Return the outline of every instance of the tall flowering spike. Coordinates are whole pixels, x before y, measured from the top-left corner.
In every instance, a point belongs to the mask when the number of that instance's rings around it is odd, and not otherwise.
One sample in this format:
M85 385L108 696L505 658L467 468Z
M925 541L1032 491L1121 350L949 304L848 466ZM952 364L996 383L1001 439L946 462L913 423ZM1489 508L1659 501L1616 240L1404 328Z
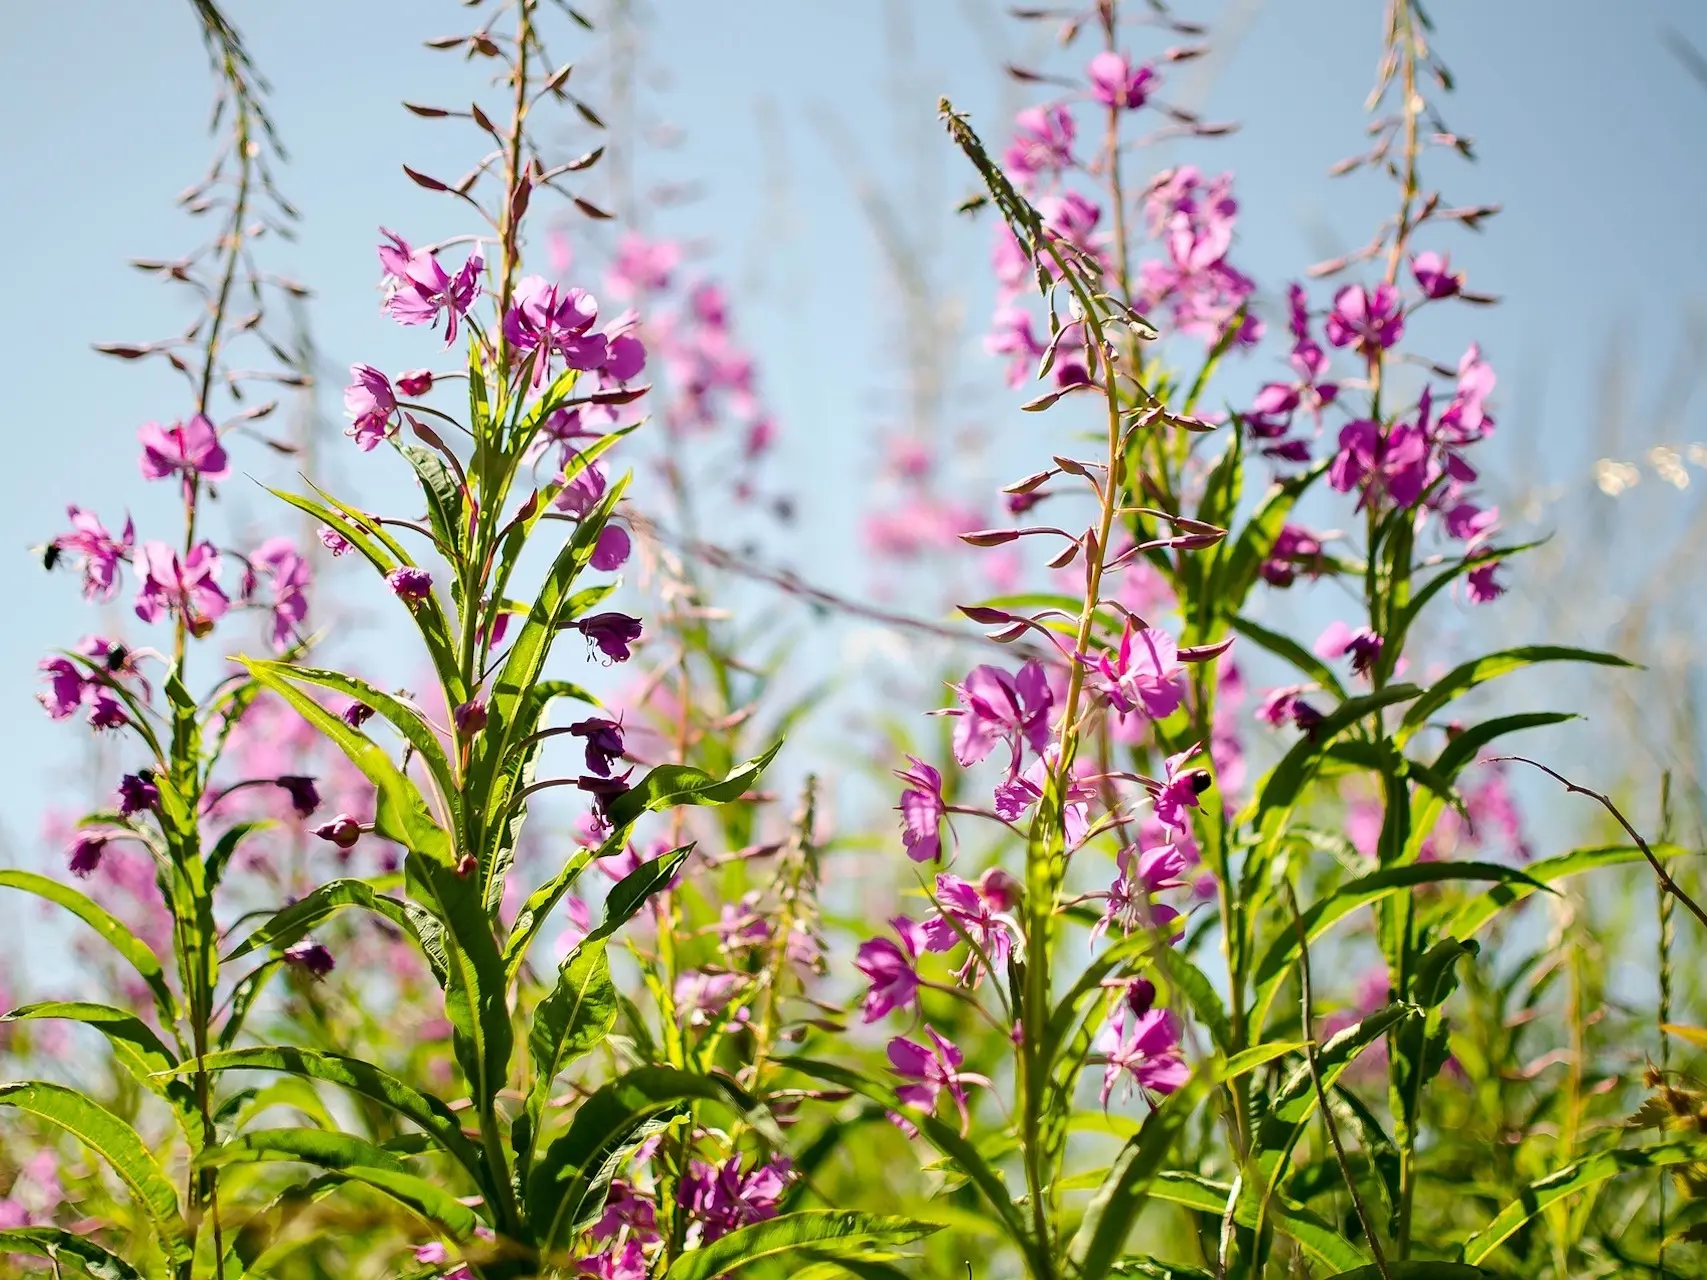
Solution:
M916 862L940 861L942 855L940 828L946 813L940 772L930 765L909 754L910 768L895 771L895 776L907 785L902 791L898 808L902 816L902 838L909 858Z
M404 265L397 287L386 299L386 309L399 324L436 326L441 314L446 317L446 348L455 343L460 319L465 316L480 291L484 262L482 251L477 245L454 277L446 272L431 252L423 250L413 253Z
M144 424L137 432L143 448L139 466L146 479L162 479L177 474L187 482L224 480L229 474L229 462L214 425L206 416L198 413L187 421L164 427L152 422Z

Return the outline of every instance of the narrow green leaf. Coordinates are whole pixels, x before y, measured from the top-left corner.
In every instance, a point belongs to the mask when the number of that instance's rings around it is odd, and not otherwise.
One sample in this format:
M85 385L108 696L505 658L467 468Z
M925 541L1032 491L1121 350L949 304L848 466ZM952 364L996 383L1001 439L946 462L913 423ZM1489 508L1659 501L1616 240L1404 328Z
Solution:
M723 778L715 778L698 769L683 765L661 765L648 772L628 791L612 799L606 809L613 826L621 826L639 817L642 813L660 811L684 805L717 805L733 801L750 788L784 745L779 740L758 756L739 765Z
M320 923L344 907L358 906L378 914L413 936L418 936L419 912L411 912L411 904L380 893L364 880L340 879L324 883L304 897L284 908L257 927L223 958L227 964L265 946L279 951L304 937Z
M1343 1271L1369 1265L1371 1260L1363 1250L1345 1240L1338 1230L1308 1210L1276 1195L1269 1199L1264 1216L1267 1220L1293 1239L1307 1252L1328 1266ZM1153 1198L1179 1204L1218 1216L1224 1212L1231 1190L1230 1186L1184 1172L1171 1171L1158 1174L1152 1183L1150 1193ZM1240 1197L1235 1207L1235 1222L1254 1229L1257 1221L1257 1202L1253 1193Z
M554 988L535 1009L529 1031L529 1048L536 1073L523 1110L513 1125L513 1144L517 1153L519 1174L524 1179L545 1108L558 1076L572 1062L598 1045L613 1030L618 1014L617 995L611 977L604 939L586 939L562 962Z
M70 1265L96 1280L145 1280L144 1273L86 1237L56 1227L36 1226L0 1229L0 1256L16 1253L44 1257L61 1266Z
M1614 654L1565 646L1540 645L1514 648L1494 653L1461 665L1433 684L1405 713L1395 739L1402 745L1407 738L1425 724L1434 713L1471 689L1505 674L1544 662L1566 661L1632 668L1633 663Z
M899 1217L885 1217L841 1210L808 1210L788 1214L740 1228L704 1246L681 1255L667 1271L665 1280L715 1280L751 1263L809 1250L816 1253L852 1252L869 1245L899 1245L916 1240L940 1230L937 1224Z
M140 1084L164 1098L171 1105L182 1129L192 1143L200 1145L201 1127L194 1091L182 1080L161 1078L160 1073L169 1072L178 1065L176 1057L153 1030L133 1013L97 1003L73 1002L42 1002L20 1007L0 1017L0 1023L47 1019L69 1020L89 1025L106 1037L119 1061Z
M1500 717L1471 726L1456 733L1442 750L1432 766L1436 773L1449 780L1476 758L1480 751L1491 742L1508 734L1534 728L1564 723L1581 717L1568 713L1542 712Z
M1525 880L1500 883L1485 893L1455 908L1441 924L1442 932L1456 938L1466 938L1474 934L1505 907L1531 896L1539 888L1580 873L1605 867L1645 861L1640 848L1633 845L1613 845L1581 849L1527 865ZM1691 852L1675 845L1664 844L1651 846L1655 855L1663 859L1684 856Z

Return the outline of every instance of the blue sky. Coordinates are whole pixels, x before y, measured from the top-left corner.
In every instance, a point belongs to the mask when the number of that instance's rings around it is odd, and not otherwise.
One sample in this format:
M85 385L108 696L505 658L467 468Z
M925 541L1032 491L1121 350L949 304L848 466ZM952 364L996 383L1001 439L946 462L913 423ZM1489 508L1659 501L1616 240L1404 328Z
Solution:
M972 184L935 123L936 97L946 92L995 140L1017 99L996 68L1004 57L1036 61L1044 50L985 0L655 2L641 8L642 118L681 127L680 145L642 156L639 182L690 182L700 198L651 217L652 228L692 238L729 285L785 435L779 470L804 511L796 537L776 552L826 584L857 595L869 581L855 535L881 433L902 417L901 360L912 337L858 192L875 181L924 253L924 270L947 307L966 318L945 420L990 442L991 476L1030 471L1039 446L976 347L993 296L986 266L987 230L948 211ZM122 266L127 257L180 253L195 237L171 201L205 166L208 75L190 9L179 0L93 0L20 9L0 55L0 230L11 250L1 338L11 366L7 500L0 508L0 582L15 619L0 635L0 712L7 720L0 822L15 840L32 839L43 795L74 775L81 731L49 724L31 700L35 659L94 627L69 577L45 578L26 549L61 528L68 500L112 514L128 504L146 528L160 494L138 493L134 427L185 413L178 386L165 375L93 355L92 341L159 336L181 319L160 286ZM1485 234L1449 240L1475 287L1507 298L1497 310L1458 313L1428 334L1446 356L1475 336L1500 371L1501 446L1517 481L1556 484L1588 501L1603 368L1618 352L1636 389L1632 428L1643 445L1707 438L1699 397L1653 398L1707 297L1700 213L1707 201L1701 153L1707 94L1662 47L1668 27L1707 47L1707 11L1691 0L1436 0L1440 48L1461 86L1447 104L1449 122L1478 141L1479 166L1437 161L1449 199L1505 206ZM453 103L480 87L464 63L422 50L421 39L458 29L469 11L446 0L292 1L231 0L230 12L274 86L274 114L294 157L280 182L305 215L300 239L273 260L315 289L310 321L333 377L321 405L336 414L339 369L356 359L395 369L422 364L423 349L376 314L372 246L380 223L425 239L460 231L446 204L411 187L398 164L451 175L467 167L469 135L408 116L398 99ZM1233 137L1155 156L1237 172L1243 211L1238 259L1271 298L1307 264L1362 243L1392 200L1374 179L1328 180L1326 166L1358 148L1378 37L1378 6L1363 0L1180 1L1179 10L1234 32L1215 59L1180 70L1173 95L1244 127ZM387 493L376 463L350 455L338 470L357 494ZM1694 511L1701 481L1683 493L1647 481L1642 500ZM230 485L237 523L268 519L263 497ZM1262 355L1234 377L1254 385L1270 366ZM583 42L594 85L601 52Z

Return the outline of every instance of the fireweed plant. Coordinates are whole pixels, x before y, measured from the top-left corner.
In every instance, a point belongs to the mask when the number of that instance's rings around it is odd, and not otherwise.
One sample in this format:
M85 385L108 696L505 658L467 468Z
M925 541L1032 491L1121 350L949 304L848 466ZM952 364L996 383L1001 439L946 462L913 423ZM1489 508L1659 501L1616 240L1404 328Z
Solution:
M999 213L994 261L1003 299L988 346L1010 360L1010 383L1047 382L1026 410L1089 402L1102 424L1095 453L1066 448L1004 491L1016 517L1080 494L1092 513L1086 525L991 528L962 535L977 548L1049 544L1048 564L1071 589L964 605L963 614L1027 653L1012 665L978 664L953 685L951 760L899 761L901 836L929 905L860 946L865 1021L911 1024L886 1043L888 1079L808 1056L791 1066L868 1098L938 1153L937 1167L964 1208L979 1201L1032 1277L1202 1274L1487 1275L1535 1254L1530 1223L1558 1200L1628 1170L1694 1164L1704 1152L1690 1141L1566 1158L1533 1184L1469 1197L1448 1135L1426 1130L1429 1094L1455 1066L1446 1004L1503 912L1571 875L1657 856L1638 839L1517 865L1485 857L1512 811L1493 746L1507 735L1573 718L1545 711L1463 724L1446 718L1457 699L1502 675L1544 662L1626 663L1607 654L1543 644L1498 650L1416 683L1407 647L1427 606L1459 596L1475 607L1496 601L1514 545L1498 542L1497 512L1476 502L1475 445L1491 433L1492 370L1476 345L1448 364L1419 356L1420 381L1400 366L1407 318L1426 306L1486 302L1423 237L1453 223L1478 228L1496 209L1452 206L1422 185L1421 160L1430 148L1472 149L1440 120L1423 82L1451 83L1429 46L1429 18L1409 0L1387 5L1369 151L1337 169L1380 168L1397 182L1398 210L1365 250L1314 274L1354 276L1319 304L1297 283L1285 295L1286 375L1219 418L1202 411L1223 359L1263 344L1256 283L1236 268L1232 182L1184 164L1135 183L1125 167L1134 148L1163 137L1225 132L1165 103L1165 68L1203 52L1195 42L1135 61L1118 4L1107 0L1079 13L1027 11L1024 20L1061 22L1064 47L1101 37L1074 78L1018 70L1018 77L1071 89L1019 113L1010 145L994 156L946 101L943 119L988 192L966 203ZM1331 928L1367 919L1381 959L1355 1020L1329 1029L1318 1016L1310 960ZM1245 788L1234 644L1260 648L1296 670L1293 684L1266 693L1258 717L1287 737L1278 763ZM1256 593L1336 576L1355 590L1360 612L1307 644L1259 625L1249 613ZM1128 1252L1134 1220L1158 1202L1187 1210L1190 1263ZM1359 532L1330 540L1290 520L1306 492L1342 494ZM1088 1130L1128 1137L1102 1168L1082 1168L1071 1134ZM990 862L974 875L967 819L991 822L999 835ZM1549 1218L1560 1276L1590 1229ZM993 757L1002 766L988 799L975 803L960 772ZM1374 784L1354 834L1341 796L1365 778ZM1193 41L1203 32L1151 4L1147 19ZM1665 1094L1650 1123L1674 1127L1689 1104ZM1137 1095L1150 1113L1135 1127L1111 1109ZM1182 377L1180 339L1199 340L1207 353ZM1266 471L1267 492L1247 497L1247 476ZM1371 1066L1387 1081L1383 1098L1365 1088ZM1345 836L1321 828L1336 810L1348 819ZM954 1022L973 1053L938 1029Z

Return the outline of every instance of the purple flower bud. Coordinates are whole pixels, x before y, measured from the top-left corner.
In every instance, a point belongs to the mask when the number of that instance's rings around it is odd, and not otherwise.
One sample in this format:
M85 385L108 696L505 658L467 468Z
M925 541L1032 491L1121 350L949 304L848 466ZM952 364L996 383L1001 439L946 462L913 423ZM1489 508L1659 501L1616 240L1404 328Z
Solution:
M459 705L453 712L453 717L459 736L466 739L476 734L486 725L488 717L486 704L477 698Z
M127 817L139 812L155 809L159 802L159 791L150 774L145 771L140 773L123 775L118 786L119 812Z
M361 836L361 826L350 814L340 813L331 820L316 828L313 834L334 844L340 849L347 850L353 847Z
M578 630L612 662L625 662L631 655L630 646L639 640L642 633L642 625L639 619L616 612L606 612L593 615L574 624Z
M105 847L111 838L103 833L82 831L76 834L71 847L69 861L69 870L76 876L87 877L99 866Z
M360 729L375 713L372 708L364 703L357 701L353 701L345 708L341 714L343 721L352 728Z
M322 944L305 939L285 949L283 956L287 963L305 971L315 978L322 978L334 969L335 961L329 950Z
M614 525L607 525L600 533L590 560L591 566L596 570L603 572L613 571L626 562L631 552L631 541L626 531Z
M292 805L299 817L307 818L319 807L321 800L313 777L286 775L275 778L275 784L288 793Z
M429 393L434 383L434 375L428 370L423 369L399 374L396 380L397 389L411 397L418 397Z
M577 722L569 726L570 735L585 739L585 757L588 770L602 777L610 777L613 763L623 755L625 748L621 724L616 721L594 717Z
M352 549L350 542L339 532L327 526L323 526L317 530L320 541L335 558L343 555Z
M426 599L431 592L432 580L430 572L414 567L402 567L387 575L387 583L398 597L411 604Z

